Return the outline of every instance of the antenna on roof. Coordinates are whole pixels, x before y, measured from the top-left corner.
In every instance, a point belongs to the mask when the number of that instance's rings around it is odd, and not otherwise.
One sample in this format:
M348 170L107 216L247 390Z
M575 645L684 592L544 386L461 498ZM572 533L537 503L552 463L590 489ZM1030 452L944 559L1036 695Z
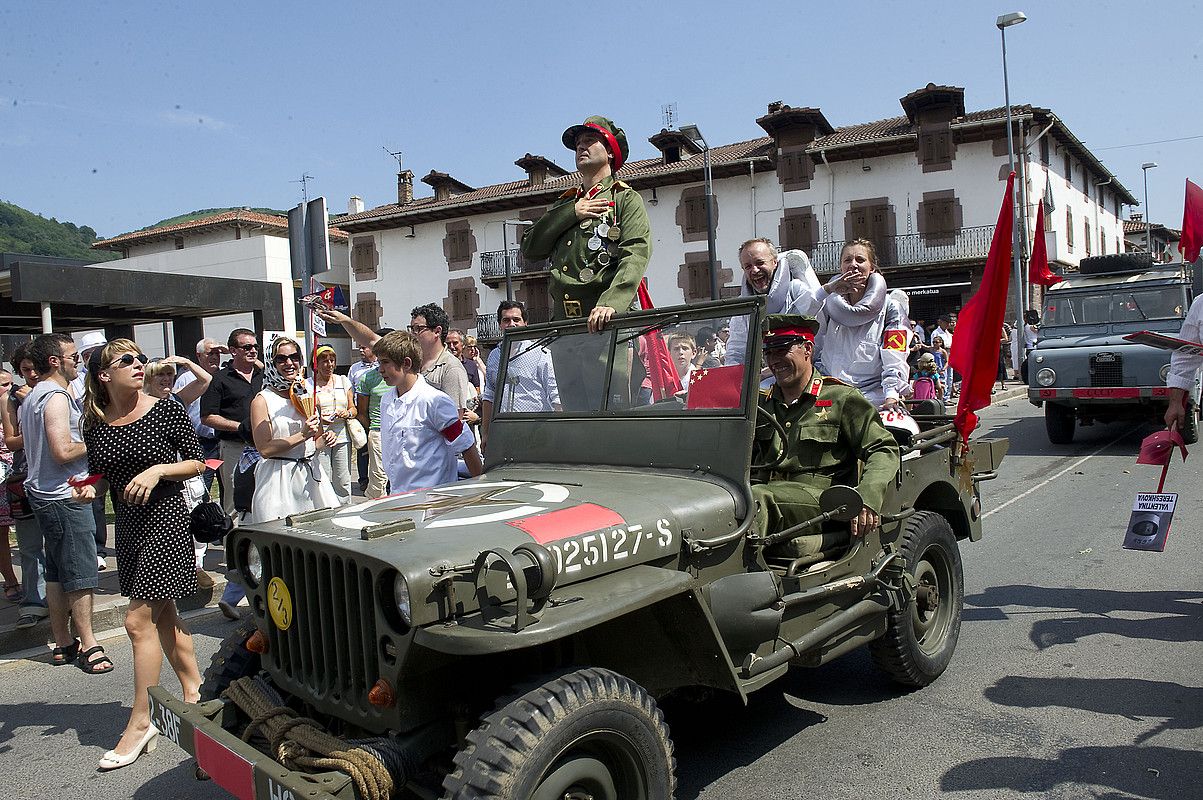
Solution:
M398 151L394 152L389 150L387 146L381 146L388 155L396 160L398 165L398 172L402 171L403 163L403 155L402 151Z
M662 113L663 127L669 131L673 129L678 118L677 107L677 103L674 102L662 105Z
M308 204L307 181L314 180L314 176L304 173L303 173L300 179L289 182L300 183L302 186L303 202Z

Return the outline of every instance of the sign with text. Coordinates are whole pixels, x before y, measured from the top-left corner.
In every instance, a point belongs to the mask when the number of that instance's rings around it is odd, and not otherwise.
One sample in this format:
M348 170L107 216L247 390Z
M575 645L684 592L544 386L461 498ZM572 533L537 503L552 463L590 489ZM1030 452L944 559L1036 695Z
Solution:
M1122 548L1129 549L1162 552L1165 548L1177 498L1177 493L1137 493Z

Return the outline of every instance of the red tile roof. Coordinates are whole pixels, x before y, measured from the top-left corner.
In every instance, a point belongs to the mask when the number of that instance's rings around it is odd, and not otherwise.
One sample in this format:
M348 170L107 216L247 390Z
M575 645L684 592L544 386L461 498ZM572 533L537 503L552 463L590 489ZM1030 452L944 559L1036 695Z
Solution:
M155 227L123 234L93 243L92 248L117 250L135 243L144 243L168 237L172 237L181 232L194 232L211 228L240 226L249 227L264 227L287 236L288 224L287 217L243 209L223 212L212 215L170 225ZM330 239L336 241L347 241L348 235L337 227L330 226L329 231Z
M1145 233L1149 224L1142 220L1123 220L1123 230L1125 235L1139 233ZM1152 229L1154 233L1162 231L1167 234L1169 239L1180 239L1181 231L1158 223L1152 223Z

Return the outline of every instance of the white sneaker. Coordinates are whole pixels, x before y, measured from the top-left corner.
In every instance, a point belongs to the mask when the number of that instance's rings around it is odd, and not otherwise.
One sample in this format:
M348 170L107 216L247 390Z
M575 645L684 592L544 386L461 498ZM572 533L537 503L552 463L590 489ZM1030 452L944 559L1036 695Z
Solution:
M98 571L103 571L107 570L107 561L103 556L97 555L97 567Z

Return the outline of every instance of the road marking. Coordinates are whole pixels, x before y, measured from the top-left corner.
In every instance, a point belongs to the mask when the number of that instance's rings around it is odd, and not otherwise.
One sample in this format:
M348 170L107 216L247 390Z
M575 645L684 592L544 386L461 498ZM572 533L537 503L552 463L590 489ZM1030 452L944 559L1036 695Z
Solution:
M1125 437L1130 435L1132 431L1127 431L1054 475L1033 486L1024 492L983 514L983 520L1031 494L1079 466Z

